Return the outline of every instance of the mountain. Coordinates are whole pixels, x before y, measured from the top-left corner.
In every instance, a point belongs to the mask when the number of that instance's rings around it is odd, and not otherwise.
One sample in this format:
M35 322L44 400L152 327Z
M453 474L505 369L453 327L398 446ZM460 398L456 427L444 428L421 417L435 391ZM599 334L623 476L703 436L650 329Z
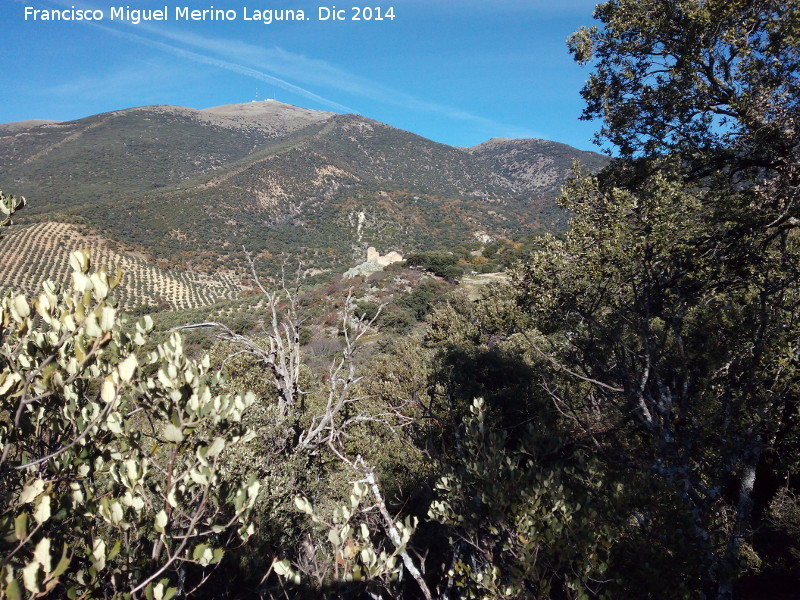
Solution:
M73 204L145 192L154 189L170 187L187 179L222 167L245 157L274 140L313 123L328 119L333 114L284 105L277 107L260 102L255 108L245 105L226 106L203 110L166 106L153 106L116 111L73 121L49 123L22 129L0 130L0 176L7 187L39 199L39 208L49 210L54 203Z
M266 271L278 271L283 263L301 261L309 269L322 270L360 263L368 246L404 252L446 248L471 240L564 228L566 215L552 201L574 157L592 169L603 165L605 158L560 144L538 140L493 140L472 148L455 148L364 117L309 110L271 100L199 110L172 106L151 106L115 111L67 122L28 122L0 125L0 189L27 197L30 205L20 215L19 223L50 222L71 223L111 241L122 252L135 251L175 267L214 272L240 265L242 245L257 255Z

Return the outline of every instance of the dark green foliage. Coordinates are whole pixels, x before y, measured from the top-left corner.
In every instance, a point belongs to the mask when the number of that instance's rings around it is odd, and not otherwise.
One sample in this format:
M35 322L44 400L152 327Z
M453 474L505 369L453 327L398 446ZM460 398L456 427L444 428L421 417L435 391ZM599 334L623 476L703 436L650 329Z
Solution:
M603 126L597 137L612 144L626 157L676 151L705 173L725 167L737 172L744 168L787 168L793 160L797 145L798 93L800 89L800 38L798 34L799 6L791 0L628 1L613 0L598 6L594 14L603 27L582 28L569 39L571 54L581 63L595 61L595 68L581 94L587 101L584 118L602 118Z
M643 159L618 163L596 181L586 176L568 187L564 202L576 216L564 242L553 242L518 271L521 300L544 337L531 342L553 371L541 376L555 403L607 454L609 466L623 465L632 490L629 499L638 523L616 546L617 595L664 595L657 581L667 576L684 582L672 595L729 598L761 569L779 532L754 536L768 505L776 496L779 473L789 473L789 490L794 490L796 448L787 441L795 439L798 384L798 249L796 236L798 63L797 6L782 2L634 2L613 0L596 9L605 28L579 31L570 43L580 61L596 56L598 67L583 92L589 104L585 115L604 117L602 137L616 145L623 155ZM792 572L770 572L782 588Z
M587 598L602 589L608 567L610 542L622 522L605 503L615 499L621 487L605 478L598 464L559 438L551 424L535 416L518 429L513 439L508 436L509 428L493 423L496 418L488 404L480 400L473 404L470 415L464 419L462 437L455 457L436 486L436 496L429 514L444 526L452 546L449 568L452 578L450 584L461 598L562 598L566 597Z
M741 237L740 222L750 216L748 196L731 190L698 192L669 181L669 165L661 165L661 172L632 192L615 188L605 189L588 179L573 186L567 196L577 216L565 243L554 242L520 270L519 285L537 327L551 338L538 344L564 371L554 370L550 386L556 388L563 372L579 374L557 396L587 429L619 430L608 450L615 464L635 456L641 475L634 480L656 477L654 490L637 498L645 515L641 534L661 539L664 547L650 546L648 563L679 566L667 557L686 554L697 557L681 566L683 579L700 590L729 589L752 526L752 488L741 487L771 447L766 442L786 427L787 406L793 404L798 382L795 368L787 366L799 333L791 327L799 297L796 246L794 238L772 246L769 230ZM626 585L649 585L650 576L628 579ZM715 213L723 205L717 194L724 194L725 221ZM590 405L599 402L604 410L592 417ZM630 554L641 558L640 548Z
M378 303L370 301L361 300L359 301L355 310L355 315L366 320L370 321L378 315L381 305Z
M423 320L430 311L436 302L443 298L446 287L439 282L432 280L427 280L415 286L398 300L398 304L410 310L417 321Z
M410 266L420 267L428 270L438 276L451 281L456 281L463 275L464 269L460 266L458 257L449 252L421 252L411 254L406 257L406 263Z
M380 322L381 326L394 333L401 334L408 333L416 322L414 315L410 310L405 309L395 306L387 308L381 315Z

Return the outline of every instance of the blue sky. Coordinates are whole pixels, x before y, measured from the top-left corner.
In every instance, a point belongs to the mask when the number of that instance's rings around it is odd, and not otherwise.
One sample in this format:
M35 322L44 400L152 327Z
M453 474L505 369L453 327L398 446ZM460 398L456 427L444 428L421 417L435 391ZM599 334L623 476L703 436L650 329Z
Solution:
M590 71L572 62L564 39L580 26L592 24L593 0L375 0L367 3L296 0L122 0L0 0L0 22L5 46L0 58L0 123L36 118L69 120L111 110L151 104L168 104L200 108L251 101L256 95L310 108L360 114L447 144L469 147L492 137L536 137L564 142L583 149L596 149L590 141L597 124L578 121L584 103L578 93ZM100 9L105 19L97 23L25 21L25 6L38 9ZM393 21L318 21L319 6L341 8L349 18L352 6L393 7ZM111 6L146 10L167 7L170 21L134 24L109 20ZM175 8L236 10L236 21L175 21ZM242 20L244 7L252 14L257 10L303 10L308 20L266 23Z

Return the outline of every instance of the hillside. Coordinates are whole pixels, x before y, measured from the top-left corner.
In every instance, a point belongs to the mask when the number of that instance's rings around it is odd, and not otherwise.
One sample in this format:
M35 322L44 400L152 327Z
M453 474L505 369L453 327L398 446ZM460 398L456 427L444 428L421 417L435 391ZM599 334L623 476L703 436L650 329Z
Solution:
M103 269L112 274L119 268L123 273L121 282L114 295L123 307L129 309L141 306L175 309L189 309L208 305L220 300L236 298L240 290L239 279L232 273L217 272L214 276L203 273L162 269L141 257L115 251L112 243L95 236L87 236L73 226L61 223L44 222L24 227L16 228L0 240L0 255L4 260L0 275L0 290L9 289L32 296L41 292L41 282L48 280L69 286L69 253L88 248L94 269Z
M240 265L242 245L261 256L265 270L275 272L283 262L300 260L309 268L326 270L353 265L370 245L382 252L444 249L474 239L487 239L564 228L566 216L552 201L574 157L594 169L606 159L559 144L532 140L491 141L471 149L450 147L363 117L310 110L270 101L199 110L170 106L152 106L116 111L68 122L20 123L0 128L0 186L30 199L20 222L58 221L78 224L124 247L184 268L209 270L232 269Z
M0 133L14 133L38 126L58 123L57 121L38 119L29 120L14 122L0 124Z
M203 111L170 106L141 107L101 114L70 122L48 123L23 129L0 130L0 176L7 188L13 188L22 194L40 198L31 209L45 213L56 205L72 206L110 197L119 197L173 186L191 177L217 169L247 156L270 141L309 124L329 117L330 113L287 107L275 107L261 103L258 110L238 110L225 107Z
M570 174L573 162L577 160L586 168L595 172L610 162L607 157L594 152L582 151L561 143L537 139L519 139L493 138L488 141L465 150L478 159L489 168L505 177L513 183L513 188L517 194L528 194L536 198L548 198L559 194L562 183Z

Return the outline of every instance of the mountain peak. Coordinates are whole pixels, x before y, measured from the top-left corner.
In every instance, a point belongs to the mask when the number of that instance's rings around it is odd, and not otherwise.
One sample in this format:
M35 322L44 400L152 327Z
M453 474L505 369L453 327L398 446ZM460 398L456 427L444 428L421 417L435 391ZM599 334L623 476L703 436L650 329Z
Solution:
M284 103L274 100L264 100L243 103L224 105L203 109L197 112L200 118L213 124L225 127L246 128L256 128L269 131L280 135L331 118L336 113L308 109Z
M608 163L608 158L593 152L578 150L562 143L534 138L522 139L515 139L496 137L464 150L478 158L515 183L518 191L539 197L558 196L562 183L571 176L573 160L579 159L585 167L597 172Z
M200 111L203 113L230 116L251 116L272 115L290 113L310 115L318 115L322 118L327 118L333 116L333 112L313 110L285 103L271 99L231 104L207 108Z
M32 119L28 120L5 123L0 123L0 133L13 133L42 125L58 123L61 121L39 119Z

